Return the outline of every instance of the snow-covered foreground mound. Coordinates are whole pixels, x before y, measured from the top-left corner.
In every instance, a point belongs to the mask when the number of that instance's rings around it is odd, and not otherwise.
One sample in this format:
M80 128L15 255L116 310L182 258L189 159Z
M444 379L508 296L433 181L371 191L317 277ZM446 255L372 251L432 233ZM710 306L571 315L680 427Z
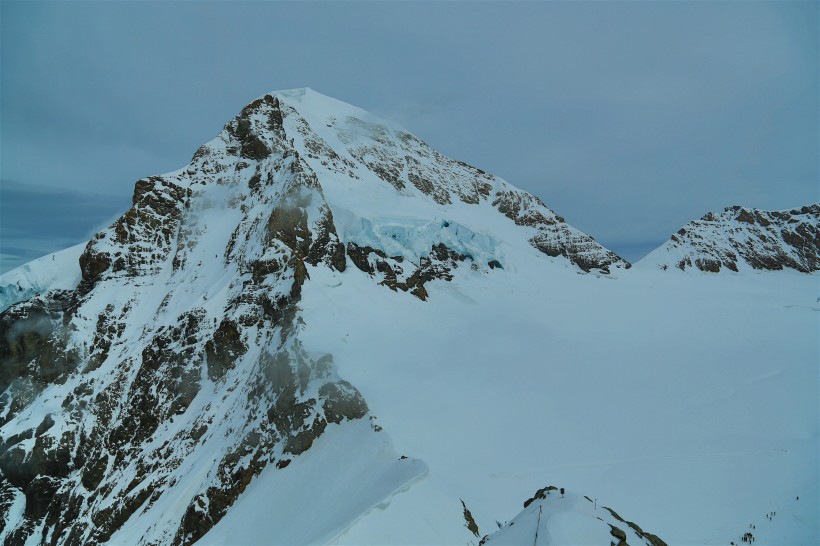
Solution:
M818 542L818 333L817 276L791 272L715 275L633 267L570 225L536 198L476 168L440 155L414 136L359 109L304 89L267 95L251 103L180 170L136 182L133 207L83 248L76 269L49 270L47 259L32 263L16 297L29 297L0 314L0 539L9 544L460 544L534 542L530 532L543 527L537 543L597 542L727 544L756 524L756 535L778 544ZM544 489L521 511L521 502L549 482L567 489L563 500ZM600 507L596 498L650 529L656 536Z
M490 546L540 544L545 546L576 545L625 544L652 546L660 546L664 544L657 536L646 532L639 526L622 518L614 510L599 505L597 500L574 493L562 493L558 487L549 486L536 492L535 496L525 502L525 509L517 516L484 542Z

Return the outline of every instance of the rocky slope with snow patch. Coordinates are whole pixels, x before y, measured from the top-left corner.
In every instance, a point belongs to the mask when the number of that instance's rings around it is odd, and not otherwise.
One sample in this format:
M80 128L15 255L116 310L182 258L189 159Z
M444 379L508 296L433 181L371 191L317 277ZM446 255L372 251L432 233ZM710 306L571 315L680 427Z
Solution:
M665 244L648 255L640 261L641 267L652 266L662 269L677 268L682 270L695 269L706 272L753 270L777 270L792 269L804 273L808 273L820 270L820 204L811 204L798 209L783 211L764 211L736 206L730 207L719 213L708 213L699 220L695 220L683 227Z
M187 168L136 182L132 208L87 244L79 257L79 276L30 283L10 299L35 295L0 314L0 537L8 544L192 544L217 529L236 501L264 474L271 483L312 484L301 489L282 487L279 499L304 508L307 519L324 518L317 540L328 541L426 472L423 463L404 462L394 452L371 449L372 466L359 469L363 480L374 484L357 496L358 513L317 514L312 499L331 486L314 480L309 461L346 443L340 430L355 431L361 446L391 445L358 389L338 375L332 355L303 341L302 291L314 274L340 274L352 268L373 283L418 301L428 300L430 286L467 276L491 276L510 266L506 254L527 246L544 268L606 275L630 265L566 223L537 199L480 170L438 154L410 133L346 104L305 89L266 95L245 107L216 138L199 148ZM335 501L342 503L349 493L338 488ZM270 540L286 540L284 531Z

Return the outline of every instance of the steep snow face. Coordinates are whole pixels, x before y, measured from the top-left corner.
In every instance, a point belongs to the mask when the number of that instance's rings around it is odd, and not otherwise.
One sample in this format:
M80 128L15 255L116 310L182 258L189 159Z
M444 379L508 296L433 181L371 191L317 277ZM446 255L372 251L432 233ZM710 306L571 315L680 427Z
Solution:
M79 258L86 244L83 243L55 253L47 255L16 268L0 276L0 313L15 303L29 299L39 294L52 289L70 290L75 288L80 280Z
M301 483L314 485L286 498L311 511L304 520L323 519L314 540L331 540L426 472L425 465L398 458L356 387L338 376L331 353L304 342L303 289L314 275L352 272L377 289L422 303L437 282L494 275L517 266L508 253L532 255L545 270L608 273L629 265L564 222L534 198L477 169L443 157L406 132L350 106L304 89L265 96L249 104L217 137L199 149L187 168L136 182L132 209L86 244L75 267L48 274L48 258L25 269L41 273L19 289L41 294L12 306L0 316L0 536L9 543L88 544L115 542L190 544L200 539L220 541L244 524L228 511L241 495ZM359 459L345 455L351 475L329 472L326 484L316 480L316 466L349 449L351 433L370 450ZM328 517L310 496L333 490L339 503L353 484L366 483L351 510ZM466 531L458 522L446 535L459 542ZM294 522L291 534L277 534L281 538L307 536ZM60 256L73 263L77 248Z
M678 268L682 270L695 269L706 272L792 269L806 273L820 270L820 204L812 204L801 208L785 211L764 211L736 206L727 208L722 213L708 213L699 220L692 221L674 234L668 242L648 255L640 261L641 267L656 267L661 269Z

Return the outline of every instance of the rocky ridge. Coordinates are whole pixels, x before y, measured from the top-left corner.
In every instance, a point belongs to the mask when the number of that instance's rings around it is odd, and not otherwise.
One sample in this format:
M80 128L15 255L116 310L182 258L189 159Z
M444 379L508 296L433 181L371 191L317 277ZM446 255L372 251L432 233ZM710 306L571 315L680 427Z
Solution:
M779 211L765 211L737 206L728 207L721 213L708 213L698 220L694 220L672 235L669 241L640 261L642 265L647 264L666 270L672 268L684 270L694 269L712 273L723 271L737 272L743 270L793 270L808 274L820 270L820 204L811 204L798 209Z

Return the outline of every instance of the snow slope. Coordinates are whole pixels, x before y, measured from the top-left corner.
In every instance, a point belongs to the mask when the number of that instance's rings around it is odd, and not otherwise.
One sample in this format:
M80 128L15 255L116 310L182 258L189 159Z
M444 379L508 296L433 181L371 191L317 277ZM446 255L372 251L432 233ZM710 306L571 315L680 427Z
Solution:
M396 491L410 486L425 475L427 470L423 462L411 459L400 459L389 441L374 435L367 423L360 421L331 426L305 454L283 469L267 468L251 483L229 512L197 544L230 544L234 545L275 544L324 544L335 538L363 515L386 500ZM144 534L150 526L141 518L131 526L125 527L111 539L112 544L127 543Z
M27 263L0 276L0 313L15 303L26 300L38 294L51 289L72 290L79 284L80 276L79 258L85 247L86 243L82 243L64 250L47 255Z
M468 504L483 534L494 530L494 520L512 520L520 503L542 484L559 483L575 494L592 496L632 517L671 544L729 544L753 522L763 529L770 523L762 517L771 510L781 513L778 531L768 535L771 544L813 544L818 542L818 337L820 312L817 276L786 272L741 276L692 276L682 272L632 271L610 280L551 270L546 276L536 256L505 249L508 266L498 277L473 272L429 288L429 301L421 302L373 286L356 271L334 274L313 270L303 299L307 341L333 353L341 374L357 386L400 449L427 462L431 472Z
M136 182L133 208L91 240L78 259L80 277L0 313L0 537L8 544L464 544L525 542L537 508L551 543L613 540L612 523L634 544L649 536L582 497L598 498L672 544L729 544L755 522L770 544L818 543L818 276L790 271L711 276L633 267L570 225L536 198L477 168L442 156L402 128L306 88L265 95L249 104L181 170ZM521 502L550 482L568 488L562 505L546 493L521 511Z

